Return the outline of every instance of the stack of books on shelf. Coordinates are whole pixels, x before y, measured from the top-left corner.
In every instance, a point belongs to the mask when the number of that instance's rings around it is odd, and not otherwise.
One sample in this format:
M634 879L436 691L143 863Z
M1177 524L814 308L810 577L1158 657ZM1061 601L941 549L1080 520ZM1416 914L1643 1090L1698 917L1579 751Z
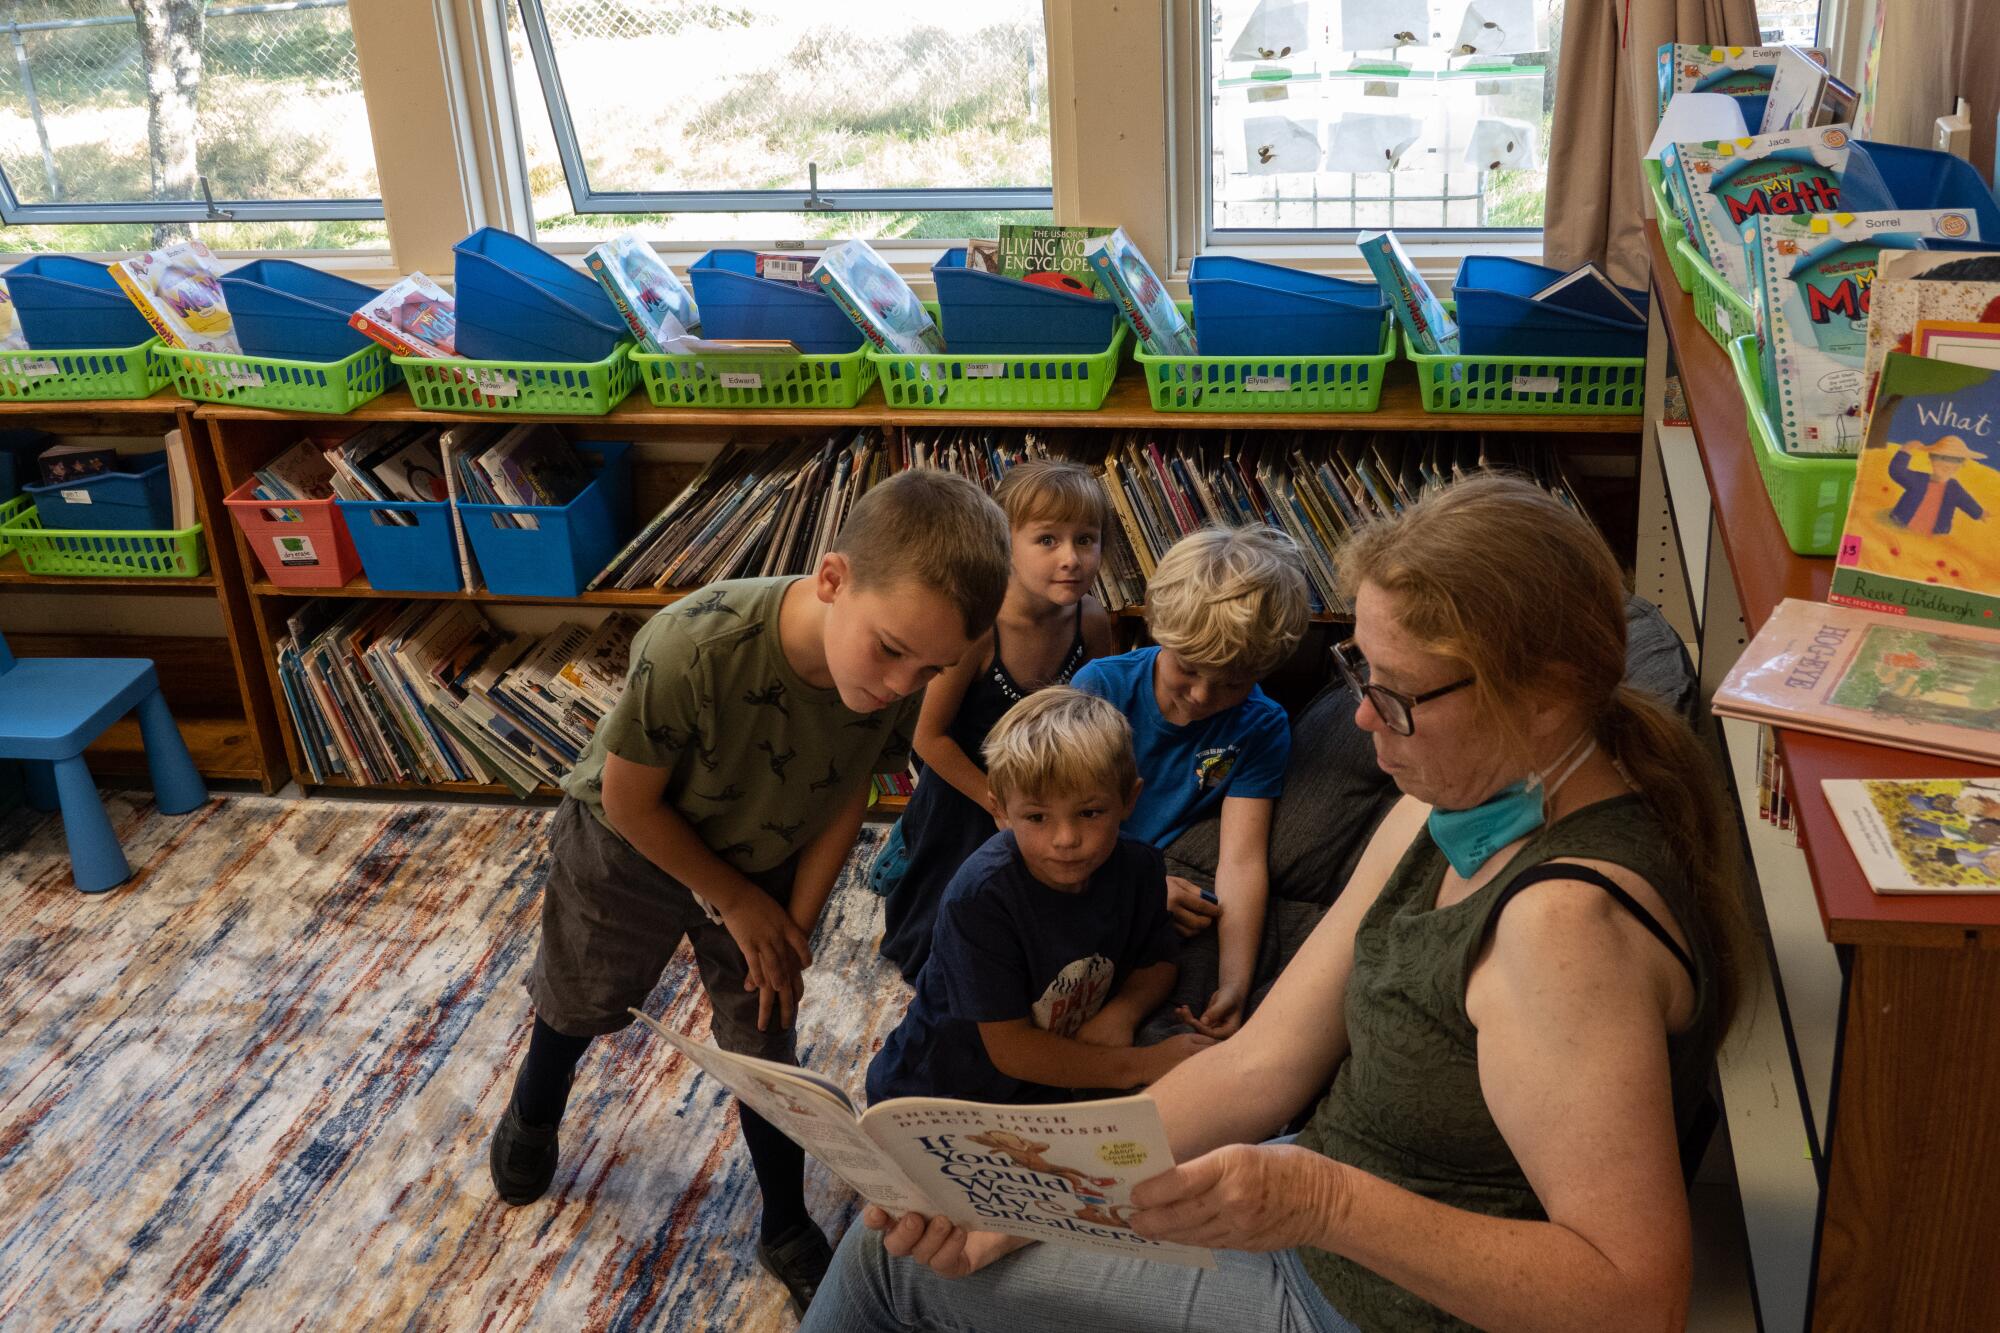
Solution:
M887 799L906 800L913 795L915 788L915 779L908 771L897 774L878 774L873 777L873 783L868 804L873 805Z
M361 785L460 783L503 784L519 796L552 786L580 755L596 726L622 691L630 644L642 621L617 612L595 627L568 621L546 634L512 633L492 624L470 603L319 600L306 603L290 616L276 653L284 693L313 782L341 779Z
M554 425L536 424L508 427L490 425L455 429L451 434L449 455L450 481L458 500L463 503L518 506L559 506L569 503L590 481L591 473L566 437ZM539 521L532 515L495 514L494 522L524 529L537 529Z

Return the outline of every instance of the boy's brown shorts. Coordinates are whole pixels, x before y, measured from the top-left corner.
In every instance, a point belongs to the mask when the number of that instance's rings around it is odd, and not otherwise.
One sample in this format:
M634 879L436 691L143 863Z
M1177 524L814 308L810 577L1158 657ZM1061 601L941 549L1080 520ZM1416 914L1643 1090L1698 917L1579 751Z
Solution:
M758 1030L759 992L744 989L747 961L724 925L710 921L690 890L644 857L571 798L564 798L552 823L552 861L544 892L540 946L527 984L537 1016L559 1032L580 1038L618 1031L632 1022L627 1008L643 1008L684 937L689 938L713 1012L713 1036L722 1049L795 1064L793 1027L783 1026L774 1006L770 1030ZM774 869L747 876L780 904L788 904L797 857Z

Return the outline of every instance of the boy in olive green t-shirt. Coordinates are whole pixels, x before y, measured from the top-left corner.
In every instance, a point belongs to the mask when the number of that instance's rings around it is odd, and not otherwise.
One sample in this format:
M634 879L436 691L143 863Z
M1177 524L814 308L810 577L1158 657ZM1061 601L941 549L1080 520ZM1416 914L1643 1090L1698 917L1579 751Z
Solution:
M657 614L635 637L625 691L562 786L567 794L555 817L540 944L529 983L535 1013L530 1042L489 1155L496 1191L508 1204L528 1204L546 1193L558 1161L557 1133L574 1070L591 1038L626 1027L629 1007L642 1007L684 937L691 941L722 1048L792 1063L793 1021L813 928L859 831L872 774L906 765L923 686L992 625L1009 577L1008 531L1002 513L974 484L938 470L898 473L863 496L814 575L714 583ZM804 1309L830 1258L830 1247L803 1204L803 1150L739 1102L738 1113L764 1201L759 1257Z

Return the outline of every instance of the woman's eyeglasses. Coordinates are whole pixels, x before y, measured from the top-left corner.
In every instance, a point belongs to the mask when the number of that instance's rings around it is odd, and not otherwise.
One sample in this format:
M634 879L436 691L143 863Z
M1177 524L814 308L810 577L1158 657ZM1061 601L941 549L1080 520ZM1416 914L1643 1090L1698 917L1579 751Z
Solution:
M1334 664L1347 685L1358 698L1365 698L1374 708L1386 727L1395 734L1407 736L1414 734L1414 707L1472 685L1474 678L1470 676L1418 695L1410 695L1369 681L1369 667L1352 638L1335 645L1331 651Z

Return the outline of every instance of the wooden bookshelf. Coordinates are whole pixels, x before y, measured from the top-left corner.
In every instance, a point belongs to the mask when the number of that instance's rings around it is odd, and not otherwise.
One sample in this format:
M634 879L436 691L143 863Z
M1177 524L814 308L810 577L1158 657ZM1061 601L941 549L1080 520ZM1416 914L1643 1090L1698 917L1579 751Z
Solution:
M34 574L26 569L17 553L9 552L0 559L0 586L32 587L63 592L103 592L109 590L127 590L167 594L179 592L213 596L218 584L213 572L185 578L152 578L132 576L55 576Z

